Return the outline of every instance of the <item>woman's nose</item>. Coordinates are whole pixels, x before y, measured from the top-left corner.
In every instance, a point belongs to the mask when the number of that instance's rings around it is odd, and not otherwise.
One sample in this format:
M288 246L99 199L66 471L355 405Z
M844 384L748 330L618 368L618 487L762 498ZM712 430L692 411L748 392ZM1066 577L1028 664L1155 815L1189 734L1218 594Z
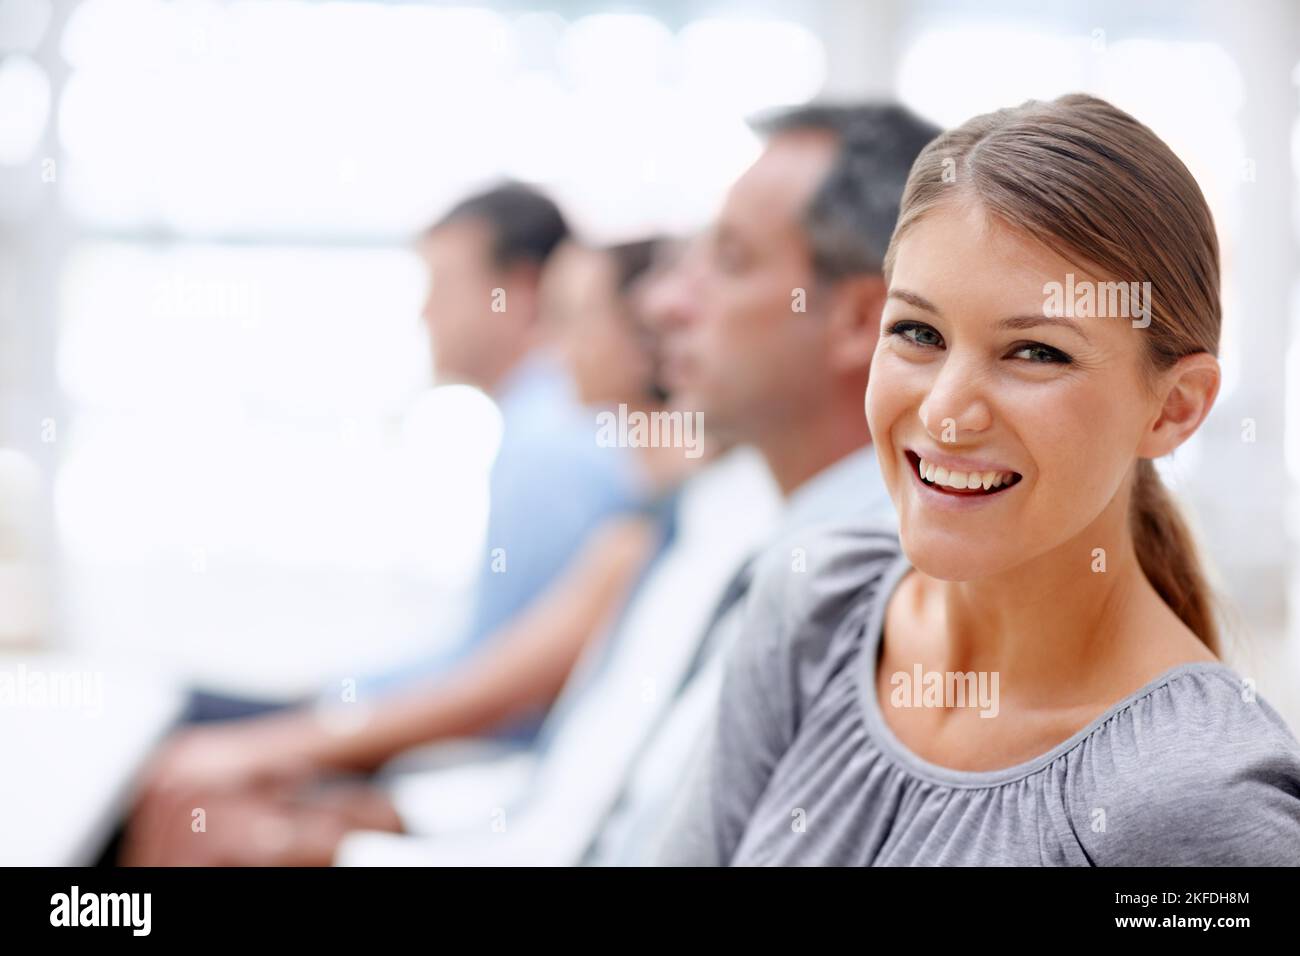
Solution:
M940 443L955 443L970 435L987 430L991 426L992 414L983 396L983 372L976 364L949 356L939 371L919 409L919 417L931 438Z

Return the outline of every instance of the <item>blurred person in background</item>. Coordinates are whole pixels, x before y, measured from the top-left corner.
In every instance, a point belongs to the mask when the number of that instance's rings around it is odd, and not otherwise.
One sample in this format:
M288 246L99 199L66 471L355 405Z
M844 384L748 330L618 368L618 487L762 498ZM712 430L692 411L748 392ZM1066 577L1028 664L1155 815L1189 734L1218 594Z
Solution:
M240 782L317 769L367 770L414 744L451 735L519 729L512 737L526 739L563 681L584 640L620 599L662 530L653 511L660 491L677 479L657 463L665 456L597 445L594 408L621 403L652 412L661 398L651 343L631 313L630 290L653 256L653 242L600 252L570 248L563 263L552 262L568 232L552 202L523 186L506 186L462 202L422 236L418 248L431 274L425 311L439 381L468 382L494 395L504 416L503 442L493 470L487 550L503 562L487 561L480 575L471 622L452 654L415 662L407 668L361 683L356 700L330 705L365 713L364 725L342 735L328 713L197 693L190 720L206 724L175 736L145 775L144 792ZM542 318L543 284L557 290L553 319ZM554 278L542 281L548 261Z
M524 185L508 184L460 203L423 234L417 246L429 274L429 293L421 314L429 331L436 379L441 383L459 382L476 386L493 396L503 416L502 440L490 476L490 507L486 543L488 557L479 573L470 622L452 654L418 662L366 682L372 692L397 687L446 668L452 660L464 658L546 591L593 531L611 516L635 511L643 505L649 490L637 462L628 453L595 447L586 397L593 388L575 381L553 339L551 324L544 321L542 302L547 267L570 233L561 213L551 200ZM643 369L632 367L627 372L633 381Z
M718 696L728 646L744 638L738 629L759 553L797 573L815 557L816 526L835 519L841 508L871 527L894 528L893 508L873 454L862 401L885 300L884 260L911 165L940 129L894 104L810 106L777 113L757 125L767 138L766 150L732 188L714 226L696 252L697 292L654 312L664 339L665 377L677 400L701 409L716 436L758 447L782 493L785 507L765 547L742 565L659 727L640 751L583 860L592 865L645 865L653 862L666 835L671 806L690 767L706 759L698 744L706 738Z
M668 393L661 380L662 357L657 334L646 322L646 297L657 276L678 253L678 246L666 239L650 239L594 248L570 241L558 252L542 292L558 353L572 373L580 400L587 409L621 414L624 420L640 414L648 420L668 410ZM675 489L705 453L703 446L689 456L670 443L653 443L636 446L638 462L656 495Z
M270 732L296 735L280 747L280 768L274 772L217 781L174 774L165 762L149 777L133 819L123 859L127 862L164 861L194 845L168 842L166 834L175 807L203 800L235 817L243 806L252 814L269 795L278 795L292 825L316 833L339 811L380 814L371 824L380 826L387 808L355 788L336 785L339 774L370 770L410 748L491 731L513 716L546 707L555 697L583 648L617 610L642 567L671 534L672 492L692 464L678 449L597 447L596 411L621 404L631 413L651 414L661 408L664 392L658 381L655 342L634 307L638 282L654 259L657 242L647 241L598 250L570 243L553 255L539 294L542 324L571 375L576 398L584 408L586 442L601 454L631 455L647 497L641 509L610 518L592 532L579 552L543 595L486 641L478 652L408 689L391 693L352 728L301 715Z

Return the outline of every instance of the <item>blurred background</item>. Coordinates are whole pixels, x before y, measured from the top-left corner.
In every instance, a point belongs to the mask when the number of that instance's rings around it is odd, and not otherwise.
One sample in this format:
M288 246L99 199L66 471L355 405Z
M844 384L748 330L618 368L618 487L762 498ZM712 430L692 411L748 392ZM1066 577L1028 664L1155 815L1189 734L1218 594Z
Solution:
M246 694L303 692L337 672L399 660L454 630L483 540L487 475L500 427L491 400L466 386L433 387L419 310L424 279L409 238L467 191L509 175L545 186L589 239L610 241L704 226L729 182L759 150L745 118L770 107L818 100L892 96L945 126L990 109L1082 89L1106 97L1152 126L1192 168L1216 213L1225 258L1225 386L1207 427L1164 469L1198 524L1240 636L1233 660L1300 727L1300 566L1295 562L1300 461L1300 5L1293 2L893 2L511 2L464 4L284 0L0 0L0 646L71 648L146 662Z

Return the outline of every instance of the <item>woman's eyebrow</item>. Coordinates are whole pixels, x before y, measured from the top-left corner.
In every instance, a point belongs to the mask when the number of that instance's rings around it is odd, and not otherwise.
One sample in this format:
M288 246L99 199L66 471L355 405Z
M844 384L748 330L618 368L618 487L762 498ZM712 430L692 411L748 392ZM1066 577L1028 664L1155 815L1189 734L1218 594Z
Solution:
M1075 333L1086 342L1090 340L1079 323L1067 317L1048 316L1041 314L1029 314L1008 317L998 322L999 328L1011 330L1025 330L1043 325L1063 328ZM887 298L894 298L938 316L942 315L941 310L921 295L904 289L890 289Z
M936 315L942 315L941 311L936 306L920 295L906 290L898 289L890 289L887 298L895 298Z
M1075 333L1086 342L1090 341L1080 324L1072 319L1062 316L1048 316L1040 314L1030 314L1013 316L1003 319L998 323L999 328L1013 330L1025 330L1044 325L1067 329Z

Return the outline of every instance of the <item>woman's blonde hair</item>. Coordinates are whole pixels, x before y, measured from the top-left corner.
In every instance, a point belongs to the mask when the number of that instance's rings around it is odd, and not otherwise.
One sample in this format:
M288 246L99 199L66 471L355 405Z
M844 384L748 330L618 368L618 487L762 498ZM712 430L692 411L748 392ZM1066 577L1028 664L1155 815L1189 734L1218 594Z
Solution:
M1186 355L1205 352L1217 356L1221 323L1219 247L1210 210L1193 176L1166 144L1136 119L1099 98L1077 94L980 115L931 141L913 165L903 196L899 218L884 264L889 277L899 238L932 209L955 198L974 198L990 213L1100 276L1150 281L1150 325L1142 330L1148 379ZM1220 648L1213 599L1190 533L1149 459L1138 459L1131 499L1131 527L1140 567L1164 601L1213 652Z

